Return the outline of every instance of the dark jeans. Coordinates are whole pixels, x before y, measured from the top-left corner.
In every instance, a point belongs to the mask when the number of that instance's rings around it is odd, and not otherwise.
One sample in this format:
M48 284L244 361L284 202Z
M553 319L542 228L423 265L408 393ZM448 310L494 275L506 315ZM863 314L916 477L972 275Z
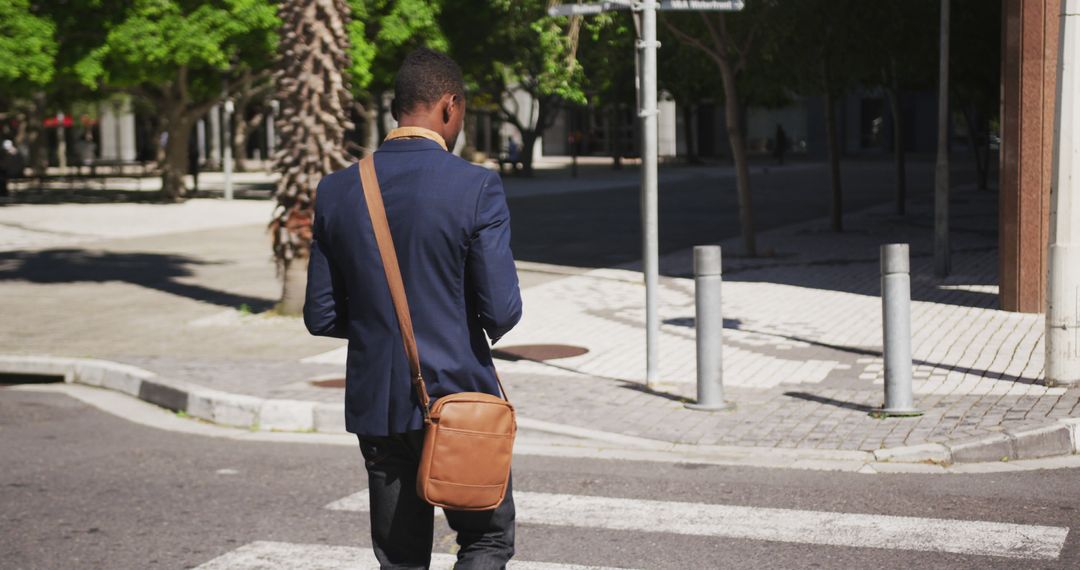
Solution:
M423 441L423 430L384 437L358 436L368 475L372 537L374 552L382 568L407 569L425 569L429 567L432 547L434 507L422 500L416 493L416 478ZM492 511L444 511L450 527L457 532L457 542L460 546L456 570L501 570L514 553L515 515L511 484L501 505Z

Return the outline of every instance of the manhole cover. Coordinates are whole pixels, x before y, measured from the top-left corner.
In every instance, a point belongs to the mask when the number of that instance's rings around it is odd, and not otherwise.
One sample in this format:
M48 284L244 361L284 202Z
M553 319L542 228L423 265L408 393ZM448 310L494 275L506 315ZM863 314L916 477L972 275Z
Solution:
M538 344L534 345L527 345L505 346L493 350L492 354L495 358L512 361L525 360L542 361L580 356L587 353L588 349L579 346L552 344Z
M309 381L313 386L323 388L345 388L346 384L345 378L328 378L330 379L315 380Z

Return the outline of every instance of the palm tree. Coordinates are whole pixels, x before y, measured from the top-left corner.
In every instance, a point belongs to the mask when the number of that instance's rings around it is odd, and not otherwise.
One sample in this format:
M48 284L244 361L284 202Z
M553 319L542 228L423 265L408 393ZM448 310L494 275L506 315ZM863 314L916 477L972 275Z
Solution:
M276 99L280 102L281 112L275 120L280 142L274 157L275 169L282 174L274 192L277 204L270 227L273 237L273 249L284 284L278 311L284 314L297 314L302 310L308 257L310 249L316 187L322 177L349 164L352 160L346 149L345 133L354 127L348 118L353 99L344 74L350 65L348 31L349 7L346 0L284 0L280 6L279 14L282 24L276 80Z

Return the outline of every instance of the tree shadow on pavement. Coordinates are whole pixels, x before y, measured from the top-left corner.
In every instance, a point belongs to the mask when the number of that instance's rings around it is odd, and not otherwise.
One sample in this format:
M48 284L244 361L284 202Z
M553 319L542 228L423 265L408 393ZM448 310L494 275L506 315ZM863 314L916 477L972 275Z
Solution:
M192 267L210 265L217 263L181 255L139 252L127 253L89 251L81 249L54 249L29 252L0 252L0 281L24 281L47 284L77 283L81 282L100 283L114 281L125 282L195 300L232 308L247 305L253 313L271 309L273 300L229 292L180 281L180 278L193 276Z

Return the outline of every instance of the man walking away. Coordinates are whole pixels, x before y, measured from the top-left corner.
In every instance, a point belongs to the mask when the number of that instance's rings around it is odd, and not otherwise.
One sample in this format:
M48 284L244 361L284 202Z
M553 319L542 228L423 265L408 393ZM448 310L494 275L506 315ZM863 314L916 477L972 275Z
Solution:
M510 246L510 219L500 176L450 154L465 117L465 92L460 68L447 56L422 48L407 56L396 76L392 114L399 123L374 155L374 164L411 312L416 341L422 356L421 371L433 399L462 391L500 394L489 347L517 323L522 312L519 288ZM357 168L355 164L324 178L318 186L304 318L310 333L349 339L345 415L347 431L357 434L368 475L373 550L383 568L428 568L433 538L433 507L416 496L416 479L423 438L422 412L410 378L410 370ZM459 569L501 569L514 553L515 509L510 488L502 504L494 510L474 512L446 511L447 521L457 533Z

